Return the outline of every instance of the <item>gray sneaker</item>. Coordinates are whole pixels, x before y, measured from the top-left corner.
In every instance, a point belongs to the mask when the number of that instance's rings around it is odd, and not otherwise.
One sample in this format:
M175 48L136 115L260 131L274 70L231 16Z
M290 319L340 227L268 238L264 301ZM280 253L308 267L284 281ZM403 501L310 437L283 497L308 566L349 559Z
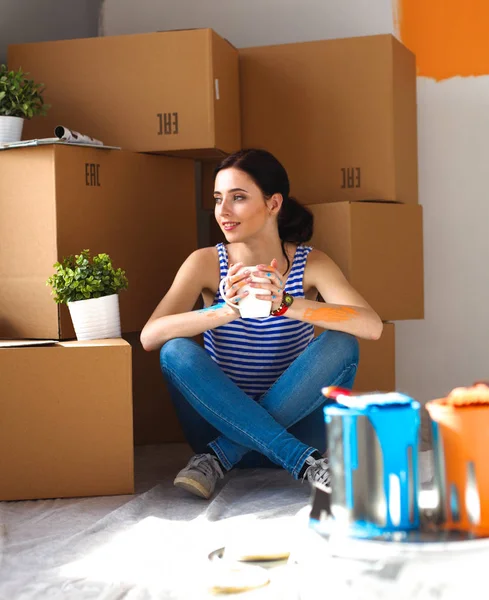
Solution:
M195 495L207 499L213 494L217 480L224 477L224 473L220 464L216 457L210 454L197 454L190 459L186 467L179 472L173 482L176 487L182 488Z
M306 470L303 477L303 481L306 480L318 487L327 493L331 493L331 481L328 462L326 458L314 459L311 455L306 459L305 464L309 465Z

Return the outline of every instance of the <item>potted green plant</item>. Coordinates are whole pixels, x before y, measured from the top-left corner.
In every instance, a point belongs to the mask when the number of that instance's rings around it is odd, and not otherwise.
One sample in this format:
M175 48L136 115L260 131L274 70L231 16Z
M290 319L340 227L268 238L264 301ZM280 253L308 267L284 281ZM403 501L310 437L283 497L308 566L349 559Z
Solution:
M56 271L46 282L52 289L52 294L56 303L66 303L69 309L76 335L78 340L84 340L121 337L121 330L118 292L127 288L128 282L124 271L120 268L114 269L111 259L108 254L98 254L91 259L89 250L83 250L80 254L63 258L62 262L57 262L53 265Z
M49 105L45 104L43 99L44 85L27 78L28 73L24 73L20 67L17 71L8 69L3 63L0 67L0 144L21 140L24 119L30 119L38 115L45 116Z

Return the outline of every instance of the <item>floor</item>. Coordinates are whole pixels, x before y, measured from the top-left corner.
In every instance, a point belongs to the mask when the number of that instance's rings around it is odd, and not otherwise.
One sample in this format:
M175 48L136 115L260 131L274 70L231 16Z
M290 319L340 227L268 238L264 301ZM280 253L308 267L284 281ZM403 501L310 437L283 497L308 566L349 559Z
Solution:
M308 600L322 598L334 592L336 598L362 600L377 598L458 600L468 584L484 574L489 555L489 547L477 547L475 556L471 548L434 557L426 555L392 560L373 556L331 556L322 540L308 528L309 488L279 469L233 471L222 481L214 497L208 502L188 495L172 486L172 479L192 453L185 444L139 447L136 451L136 494L129 496L0 503L0 600L62 599L133 600L190 600L216 598L212 587L229 580L229 568L223 560L209 561L209 554L220 548L237 548L243 543L290 548L290 560L266 571L270 584L255 590L231 595L244 599ZM422 479L430 479L429 455L423 452ZM250 577L250 573L233 573L234 583ZM473 598L487 598L487 587L484 594Z

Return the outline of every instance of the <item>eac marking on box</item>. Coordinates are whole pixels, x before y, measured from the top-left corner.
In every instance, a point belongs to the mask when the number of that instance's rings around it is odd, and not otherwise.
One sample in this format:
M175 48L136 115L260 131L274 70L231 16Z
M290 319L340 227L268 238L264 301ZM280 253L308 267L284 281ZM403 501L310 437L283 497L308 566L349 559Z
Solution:
M361 188L361 171L360 167L351 167L347 168L341 168L342 176L342 182L341 189Z
M170 135L179 133L178 112L167 112L163 113L157 113L158 123L158 135Z
M86 186L94 186L101 187L100 180L100 164L94 163L85 163L85 182Z

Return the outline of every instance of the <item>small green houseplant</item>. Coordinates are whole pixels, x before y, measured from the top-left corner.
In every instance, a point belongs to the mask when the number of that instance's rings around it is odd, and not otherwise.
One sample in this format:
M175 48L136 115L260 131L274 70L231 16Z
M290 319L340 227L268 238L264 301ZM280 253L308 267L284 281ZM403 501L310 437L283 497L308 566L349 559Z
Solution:
M46 282L51 287L55 302L59 304L64 303L68 305L77 337L79 339L95 339L120 337L121 333L118 292L128 288L128 283L125 273L121 268L115 269L108 254L97 254L91 258L89 249L85 249L80 254L63 258L61 262L57 262L53 265L56 271Z
M45 104L43 99L44 85L28 78L29 73L24 73L20 67L17 71L8 69L3 63L0 67L0 143L15 142L21 139L24 119L30 119L38 115L45 116L49 105Z

